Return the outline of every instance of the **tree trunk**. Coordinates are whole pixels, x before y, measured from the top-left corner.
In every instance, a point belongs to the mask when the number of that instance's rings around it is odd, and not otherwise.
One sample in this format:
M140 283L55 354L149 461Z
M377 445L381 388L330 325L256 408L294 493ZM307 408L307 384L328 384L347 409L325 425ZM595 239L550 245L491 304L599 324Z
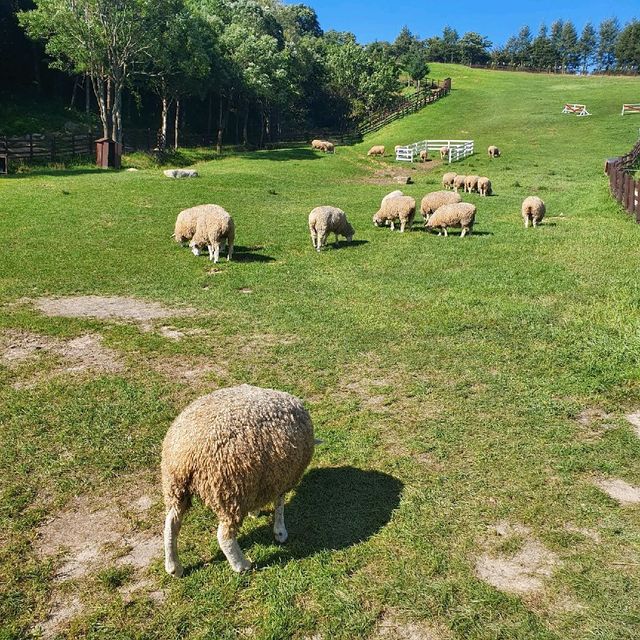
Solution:
M107 107L105 85L104 78L100 77L92 77L91 79L98 107L100 117L103 128L103 138L110 138L110 126Z
M243 126L242 137L243 145L246 149L248 146L248 128L249 112L248 103L245 103L243 117Z
M167 96L163 95L161 99L161 103L162 107L161 112L161 126L158 138L158 147L162 152L166 147L167 138L168 122L168 114L170 106L170 102Z
M260 118L261 128L259 144L259 148L263 149L264 145L265 122L265 117L263 107L261 107L260 110Z
M90 81L88 76L85 76L84 82L85 86L85 113L89 116L91 107L90 92Z
M208 104L207 127L206 132L207 140L207 145L211 141L212 125L212 93L210 90L208 97Z
M113 93L112 120L113 125L112 128L113 139L118 143L122 143L122 87L119 82L116 86L114 82Z
M174 134L174 149L177 150L179 145L179 128L180 106L180 99L176 99L175 106Z
M223 135L226 127L227 122L231 104L232 97L230 96L228 99L226 109L224 109L224 98L222 94L220 96L217 141L216 145L217 153L220 154L222 150Z
M70 102L70 108L74 108L77 90L79 85L79 77L75 77L73 86L71 99Z

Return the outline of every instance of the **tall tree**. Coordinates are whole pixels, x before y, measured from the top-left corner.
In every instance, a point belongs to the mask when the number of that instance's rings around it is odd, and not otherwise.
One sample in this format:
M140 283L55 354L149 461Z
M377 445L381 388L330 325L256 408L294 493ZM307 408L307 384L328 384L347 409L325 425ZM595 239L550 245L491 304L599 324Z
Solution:
M597 37L595 29L591 22L589 22L584 26L578 45L578 51L582 69L582 73L586 73L589 67L595 58L597 50Z
M457 31L449 26L445 26L443 30L442 40L444 45L447 61L451 63L460 61L459 35Z
M548 33L546 25L542 24L537 35L533 40L531 46L531 56L532 64L535 68L542 69L552 69L555 61L554 49L547 34Z
M597 65L600 70L608 71L614 67L616 63L616 45L620 32L620 28L617 19L613 18L602 21L599 27L599 43L597 51Z
M563 64L563 56L562 52L563 48L563 32L564 22L561 20L556 20L551 24L549 40L553 50L554 60L554 71L562 70Z
M636 72L640 71L640 21L634 19L622 30L618 38L615 50L618 64L626 70Z
M566 72L575 70L579 63L578 35L575 27L571 21L566 21L563 25L562 30L561 43L560 48L563 72Z
M122 93L126 83L131 80L149 50L149 43L145 35L140 17L144 15L146 7L143 0L35 0L36 9L20 14L20 21L31 37L45 41L45 49L52 59L52 66L75 74L88 76L91 80L98 105L104 136L122 142Z
M463 35L459 42L461 58L462 62L466 64L486 64L490 58L489 50L492 44L487 38L475 32L468 32Z

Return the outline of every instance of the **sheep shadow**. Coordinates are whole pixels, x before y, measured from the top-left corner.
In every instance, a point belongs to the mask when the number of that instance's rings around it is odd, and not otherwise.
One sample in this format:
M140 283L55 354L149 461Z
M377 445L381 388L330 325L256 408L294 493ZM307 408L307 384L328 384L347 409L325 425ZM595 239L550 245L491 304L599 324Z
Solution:
M261 246L255 246L247 247L239 245L235 245L233 251L233 256L232 260L238 262L258 262L263 263L276 261L276 259L270 256L255 252L265 249Z
M324 246L322 250L325 251L329 249L341 249L345 248L361 246L366 244L370 241L359 239L361 240L353 240L350 242L345 240L341 240L337 243L333 242L327 242Z
M390 520L394 510L399 506L403 483L396 478L383 472L346 467L312 469L307 473L297 488L294 496L285 509L285 520L290 540L284 545L275 548L268 559L259 564L266 566L293 559L301 559L322 551L343 549L365 541L383 528ZM273 535L270 521L239 541L246 550L253 544L273 545Z

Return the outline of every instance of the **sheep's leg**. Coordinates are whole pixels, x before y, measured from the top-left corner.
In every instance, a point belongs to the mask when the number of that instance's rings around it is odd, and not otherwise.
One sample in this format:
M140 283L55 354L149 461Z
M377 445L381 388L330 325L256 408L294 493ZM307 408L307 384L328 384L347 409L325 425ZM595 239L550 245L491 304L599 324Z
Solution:
M529 226L529 216L525 216L524 220L524 224L525 228L528 228Z
M217 533L217 537L220 547L231 567L235 571L239 573L251 569L251 562L246 559L242 552L236 539L237 527L230 525L225 522L221 522L218 527Z
M335 233L335 244L337 248L339 245L339 238L338 233Z
M213 260L214 256L213 250L213 246L209 244L208 246L207 244L209 255L209 259L212 260Z
M214 264L218 262L219 260L220 246L218 242L214 247L213 252L213 258Z
M537 220L534 216L532 219L532 225L533 227L537 227Z
M182 577L183 569L178 557L177 546L177 542L183 518L189 503L188 497L179 502L177 506L172 506L167 513L165 521L164 534L165 568L167 573L176 577Z
M394 230L394 222L392 219L390 222L390 228L393 232Z
M284 518L284 496L280 495L277 500L274 512L274 524L273 528L274 536L277 542L282 543L286 542L288 535L285 525Z
M465 237L468 231L468 227L462 227L461 236L459 237Z
M317 247L317 251L320 252L322 247L325 245L328 233L323 230L318 232Z
M227 245L227 261L230 261L232 258L233 250L233 246L234 246L233 242L228 242Z
M310 229L310 232L312 243L313 248L316 249L317 235L315 229Z
M444 237L448 237L447 229L446 226L443 226L442 228L444 236Z
M405 230L405 224L406 224L404 220L401 220L400 223L400 232L404 232Z

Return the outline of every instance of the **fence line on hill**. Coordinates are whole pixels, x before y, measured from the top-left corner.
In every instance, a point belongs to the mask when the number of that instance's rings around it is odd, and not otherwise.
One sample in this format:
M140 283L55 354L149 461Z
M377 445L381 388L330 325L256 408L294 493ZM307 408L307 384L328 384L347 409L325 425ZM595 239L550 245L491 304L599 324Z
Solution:
M605 171L609 177L611 192L613 196L623 207L627 212L633 215L637 223L640 223L640 180L635 180L631 172L638 169L638 165L640 158L640 141L638 141L632 150L624 156L614 158L607 160L605 167Z

